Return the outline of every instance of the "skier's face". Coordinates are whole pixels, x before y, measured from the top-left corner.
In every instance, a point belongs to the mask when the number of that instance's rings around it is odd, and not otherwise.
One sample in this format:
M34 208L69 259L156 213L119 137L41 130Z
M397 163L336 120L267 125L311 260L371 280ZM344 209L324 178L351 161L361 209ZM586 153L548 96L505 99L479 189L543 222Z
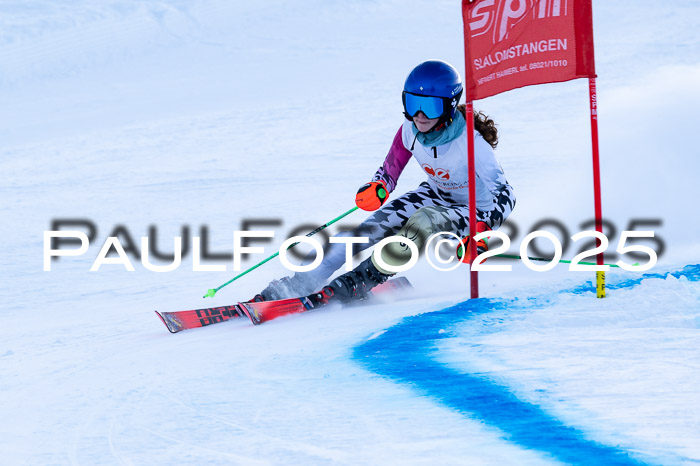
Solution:
M422 111L418 111L413 117L413 122L420 133L421 132L427 132L433 128L436 124L438 122L439 118L430 119L426 117L426 115Z

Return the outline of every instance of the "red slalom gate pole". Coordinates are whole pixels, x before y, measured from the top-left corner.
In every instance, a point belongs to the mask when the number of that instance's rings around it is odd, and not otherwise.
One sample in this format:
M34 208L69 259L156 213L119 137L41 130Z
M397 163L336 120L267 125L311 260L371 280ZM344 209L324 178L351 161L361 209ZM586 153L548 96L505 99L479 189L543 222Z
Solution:
M589 77L589 84L590 109L592 148L593 176L594 192L595 224L596 231L603 233L602 228L602 212L601 189L599 151L597 99L596 77ZM596 271L596 294L598 298L605 298L605 272L601 271ZM604 265L604 259L602 252L597 255L597 265ZM600 241L596 240L597 246L600 246Z
M470 267L470 278L471 298L479 298L478 272L472 269L472 265L477 253L476 243L473 239L476 233L476 200L475 177L475 162L474 129L473 101L466 101L466 108L468 155L468 172L469 194L469 248L471 256Z

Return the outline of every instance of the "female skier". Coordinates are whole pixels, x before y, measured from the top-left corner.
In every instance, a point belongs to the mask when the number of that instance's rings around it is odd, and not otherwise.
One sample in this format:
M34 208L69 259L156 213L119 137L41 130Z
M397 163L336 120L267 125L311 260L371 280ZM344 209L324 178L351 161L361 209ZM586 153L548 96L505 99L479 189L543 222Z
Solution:
M365 211L375 211L353 232L342 233L336 236L363 236L369 238L369 243L354 244L354 254L389 236L397 235L410 238L421 251L426 241L433 233L451 232L463 238L469 236L468 176L465 105L458 105L464 87L456 69L445 61L431 60L414 67L405 81L403 96L405 121L396 134L388 154L370 182L361 187L356 196L356 205ZM474 119L477 232L500 227L515 206L514 193L494 155L498 137L494 122L479 112ZM273 281L254 300L270 300L309 295L320 289L332 274L345 264L345 244L330 244L322 262L315 270ZM334 279L329 286L341 302L364 298L373 287L384 282L393 274L381 268L371 255L353 270ZM399 177L412 157L428 176L427 182L387 203L388 196L395 188ZM403 243L389 243L382 251L382 259L392 266L406 264L410 258L410 250ZM479 241L479 251L486 250L486 243Z

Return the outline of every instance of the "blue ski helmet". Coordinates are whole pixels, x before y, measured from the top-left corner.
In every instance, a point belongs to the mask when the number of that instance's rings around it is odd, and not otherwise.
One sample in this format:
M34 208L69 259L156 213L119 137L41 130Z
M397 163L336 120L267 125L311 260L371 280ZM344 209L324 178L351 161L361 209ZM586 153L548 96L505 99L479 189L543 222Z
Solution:
M402 96L404 108L404 113L407 119L412 120L417 111L421 111L429 118L440 118L440 122L451 123L456 111L463 89L462 80L457 70L447 62L440 60L428 60L418 65L411 71L406 79Z

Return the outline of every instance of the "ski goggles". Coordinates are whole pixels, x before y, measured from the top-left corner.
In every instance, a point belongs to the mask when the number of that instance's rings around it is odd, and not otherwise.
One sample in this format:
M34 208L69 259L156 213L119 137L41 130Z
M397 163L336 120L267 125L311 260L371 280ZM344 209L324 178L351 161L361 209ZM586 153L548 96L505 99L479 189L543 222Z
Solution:
M445 103L443 97L426 96L413 94L405 91L403 93L403 101L405 112L412 118L417 112L421 111L430 119L438 118L443 115Z

